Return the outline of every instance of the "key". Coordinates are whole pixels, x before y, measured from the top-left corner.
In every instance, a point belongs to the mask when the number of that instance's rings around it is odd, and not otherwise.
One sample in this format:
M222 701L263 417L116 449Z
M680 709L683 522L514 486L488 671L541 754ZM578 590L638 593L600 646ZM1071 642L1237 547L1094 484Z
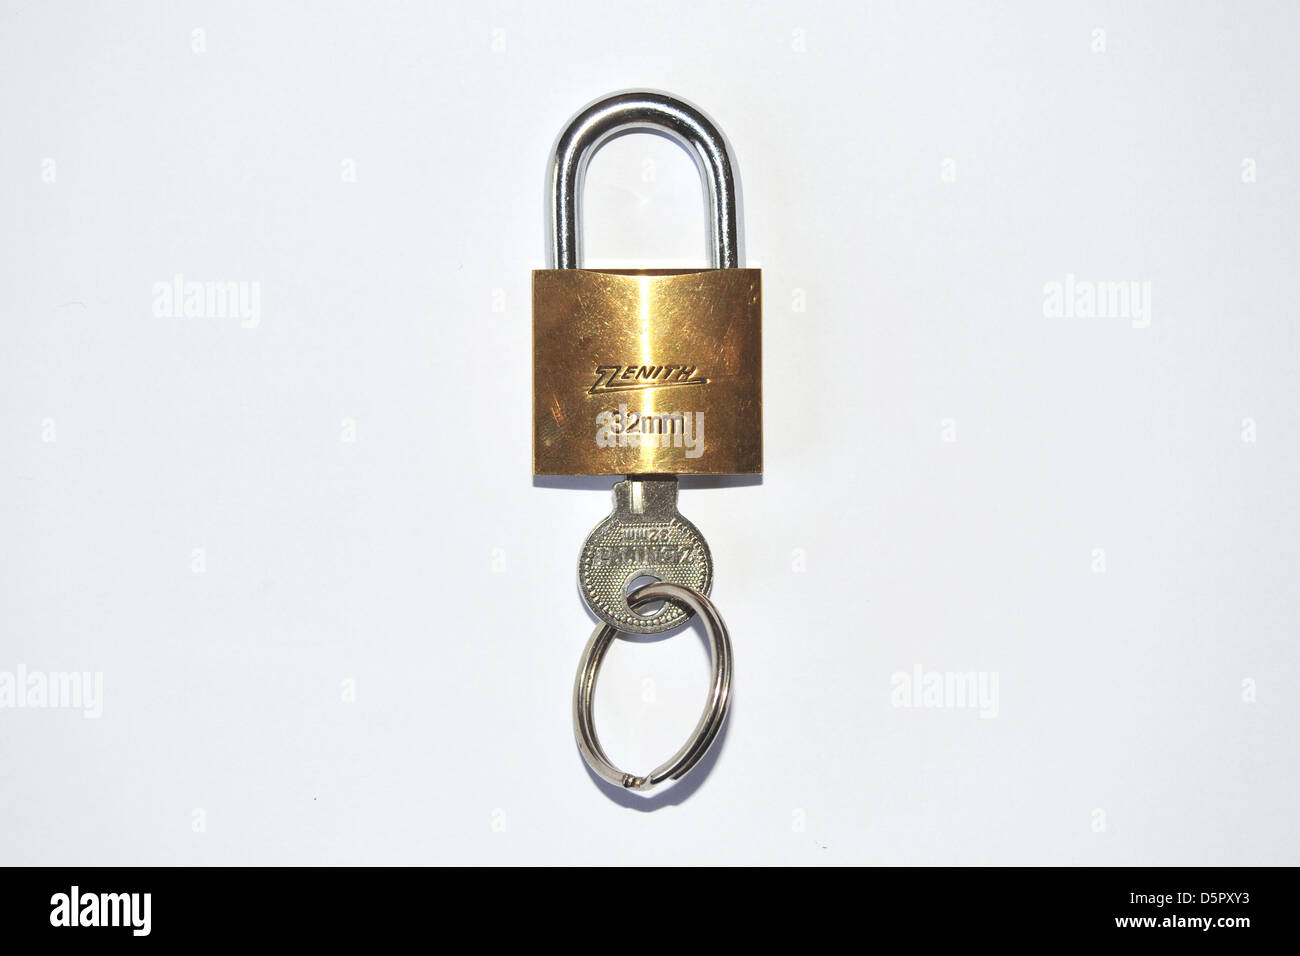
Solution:
M588 606L601 620L627 633L655 634L677 627L690 616L689 612L667 601L645 613L633 609L626 600L631 583L642 576L685 586L707 596L711 589L713 573L711 551L698 529L677 511L678 479L674 476L635 476L614 484L614 511L590 533L581 550L578 572L580 590Z

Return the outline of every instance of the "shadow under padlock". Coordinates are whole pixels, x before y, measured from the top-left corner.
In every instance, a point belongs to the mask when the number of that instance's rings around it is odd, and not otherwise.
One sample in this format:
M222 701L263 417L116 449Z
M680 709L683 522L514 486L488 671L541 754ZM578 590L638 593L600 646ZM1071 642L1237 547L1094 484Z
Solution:
M534 417L533 470L536 484L589 487L590 476L626 475L613 487L615 508L589 535L579 558L579 587L589 608L602 621L586 647L575 685L574 721L576 741L593 774L621 788L642 790L683 776L699 763L723 727L731 697L731 646L724 623L709 598L713 580L712 555L700 531L677 511L678 475L711 476L705 480L757 482L762 470L761 339L761 270L743 268L734 162L729 145L714 123L694 106L661 92L631 91L601 99L578 113L556 140L550 175L551 268L533 272ZM593 153L613 136L646 129L676 140L694 157L705 185L712 239L712 269L581 269L580 205L585 171ZM593 728L592 693L603 656L620 633L654 635L679 626L698 614L711 650L712 674L710 698L690 740L666 762L646 775L628 774L611 764ZM628 593L638 577L654 581Z

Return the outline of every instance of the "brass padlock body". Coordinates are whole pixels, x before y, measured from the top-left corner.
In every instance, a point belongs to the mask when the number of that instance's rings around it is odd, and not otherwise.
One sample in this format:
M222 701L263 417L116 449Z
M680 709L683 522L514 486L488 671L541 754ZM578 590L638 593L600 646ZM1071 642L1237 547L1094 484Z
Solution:
M534 416L533 470L536 475L755 474L762 472L761 322L761 270L740 268L701 270L536 270L533 274Z

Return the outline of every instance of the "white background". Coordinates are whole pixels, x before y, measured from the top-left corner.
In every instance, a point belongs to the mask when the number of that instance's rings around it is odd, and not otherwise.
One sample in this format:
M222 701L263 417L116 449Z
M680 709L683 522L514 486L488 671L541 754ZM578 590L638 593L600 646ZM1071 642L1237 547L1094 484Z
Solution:
M1297 289L1300 84L1293 54L1300 16L1290 4L715 4L6 3L0 16L3 345L0 349L0 670L103 672L103 717L68 709L0 709L0 863L1300 863L1296 791L1300 364ZM736 644L736 694L728 732L699 777L651 802L611 792L588 775L572 741L569 704L574 667L593 623L574 586L579 544L609 508L608 480L534 482L530 474L530 269L543 266L546 153L568 116L594 97L629 86L667 89L704 107L731 138L743 180L748 264L764 268L766 474L762 482L685 482L680 505L713 546L716 597ZM587 195L590 265L703 264L704 218L695 168L673 143L641 135L612 142L591 166ZM616 761L642 771L674 750L694 721L708 679L704 645L687 635L614 649L599 691L600 728ZM1044 317L1044 285L1066 278L1151 283L1151 321ZM260 321L155 316L154 283L188 279L260 283ZM996 674L998 710L896 707L894 675L915 669Z

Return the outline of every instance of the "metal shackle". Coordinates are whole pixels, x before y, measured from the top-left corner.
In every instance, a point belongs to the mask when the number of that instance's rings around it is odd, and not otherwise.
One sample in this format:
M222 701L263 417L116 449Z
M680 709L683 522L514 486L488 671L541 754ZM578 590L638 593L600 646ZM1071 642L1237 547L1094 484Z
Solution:
M637 90L614 94L593 103L576 114L555 142L550 177L549 223L551 232L550 267L557 269L578 269L581 261L581 202L586 169L595 151L608 140L627 131L648 130L674 139L692 155L706 188L712 239L712 266L717 269L741 268L743 262L734 159L725 136L699 108L663 92Z

